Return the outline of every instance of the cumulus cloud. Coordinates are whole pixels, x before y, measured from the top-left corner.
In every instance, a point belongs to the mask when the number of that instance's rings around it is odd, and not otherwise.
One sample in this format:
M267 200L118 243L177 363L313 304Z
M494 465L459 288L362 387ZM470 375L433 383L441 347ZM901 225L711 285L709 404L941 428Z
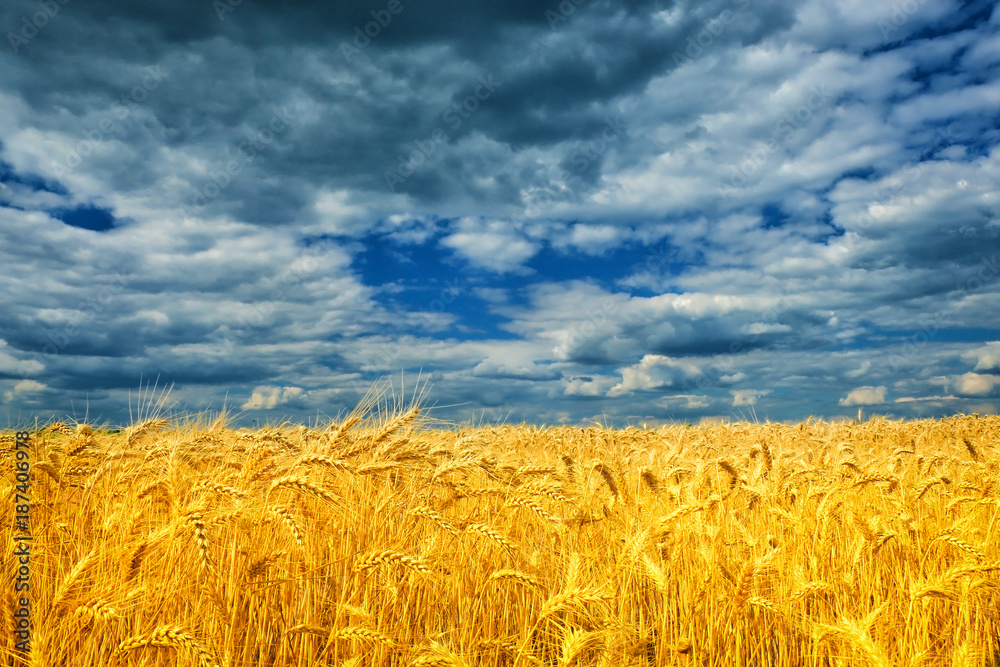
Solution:
M555 380L562 376L553 369L542 366L530 361L519 363L515 360L506 360L489 358L474 366L471 371L472 375L477 376L499 378L513 378L529 380Z
M979 371L1000 370L1000 341L994 341L983 346L965 353L962 357L965 362L975 361L975 366L972 371Z
M300 398L305 394L304 390L298 387L289 387L259 386L254 389L250 397L241 407L241 409L248 410L270 410L293 401Z
M46 389L46 385L34 380L22 380L14 384L12 389L4 393L5 400L9 403L13 401L21 395L40 392Z
M522 264L538 251L539 246L519 234L502 221L479 221L467 218L460 221L455 231L442 239L441 244L452 249L473 265L499 273L504 273L522 268Z
M732 403L732 407L745 406L754 406L761 397L771 394L773 390L735 390L731 392L733 398Z
M617 379L612 377L602 376L583 376L579 377L570 377L563 380L563 392L569 396L578 396L601 397L607 394L610 389L617 384Z
M0 377L15 377L23 375L31 375L39 373L44 369L44 365L39 361L31 359L27 360L17 359L4 349L7 345L6 341L0 339Z
M692 394L674 394L660 399L659 403L668 409L671 408L689 410L702 410L710 406L712 402L710 397L706 395Z
M843 406L847 406L880 405L886 403L886 386L864 386L851 390L845 398L840 399L839 404Z
M553 247L569 247L586 255L601 255L611 248L618 246L628 240L631 235L628 231L616 226L605 224L574 224L565 236L556 236L553 240Z
M982 396L990 394L996 386L1000 386L1000 375L987 375L970 372L955 378L954 383L954 387L956 392L962 395L973 396Z
M622 380L610 389L609 396L617 396L637 392L671 390L691 386L701 373L697 365L689 361L674 359L661 355L645 355L640 362L632 366L621 369Z

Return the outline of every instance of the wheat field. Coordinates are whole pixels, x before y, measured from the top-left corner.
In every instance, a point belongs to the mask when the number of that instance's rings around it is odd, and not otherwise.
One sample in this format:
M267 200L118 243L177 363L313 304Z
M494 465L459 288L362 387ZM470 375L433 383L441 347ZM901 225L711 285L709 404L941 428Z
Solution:
M941 420L670 425L653 430L522 426L446 427L413 408L362 411L322 428L281 424L252 431L231 429L226 417L177 420L148 417L119 432L56 423L32 433L32 651L29 659L13 650L14 586L5 582L0 660L28 665L368 666L921 665L997 665L1000 657L1000 477L997 452L1000 418L961 415ZM4 521L3 582L14 579L13 527ZM15 481L8 464L0 494L12 508ZM9 455L14 433L6 432L2 444Z

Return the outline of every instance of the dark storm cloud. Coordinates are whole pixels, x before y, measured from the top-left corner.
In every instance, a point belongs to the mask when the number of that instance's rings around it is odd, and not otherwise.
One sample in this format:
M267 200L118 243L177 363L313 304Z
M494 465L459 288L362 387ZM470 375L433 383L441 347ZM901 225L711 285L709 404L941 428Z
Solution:
M542 173L466 151L462 142L474 135L515 152L529 146L558 148L568 160L577 142L598 137L621 99L641 93L650 81L707 50L752 44L791 25L792 9L780 3L716 0L689 10L669 2L504 3L427 3L399 0L397 15L388 11L386 2L304 5L262 2L68 3L16 54L3 52L7 81L35 111L38 128L55 129L78 125L78 136L94 136L104 115L116 122L102 138L132 147L128 171L114 171L115 185L125 191L179 178L176 195L189 208L226 179L221 192L196 208L198 213L227 213L260 224L287 222L303 215L317 188L327 185L385 194L385 171L394 169L439 127L445 133L441 147L398 188L418 201L443 203L457 191L474 200L517 204L522 188L548 184ZM248 161L241 145L268 128L274 109L288 109L288 124ZM0 26L14 27L39 9L33 2L15 2L0 11ZM461 104L475 93L480 76L493 77L499 87L466 118ZM205 166L167 161L168 149L182 150ZM104 156L87 157L88 168L110 172L115 166ZM136 91L152 70L162 77L155 89ZM592 185L601 172L599 159L580 184ZM214 179L234 160L240 173ZM491 187L476 184L484 174L497 178Z

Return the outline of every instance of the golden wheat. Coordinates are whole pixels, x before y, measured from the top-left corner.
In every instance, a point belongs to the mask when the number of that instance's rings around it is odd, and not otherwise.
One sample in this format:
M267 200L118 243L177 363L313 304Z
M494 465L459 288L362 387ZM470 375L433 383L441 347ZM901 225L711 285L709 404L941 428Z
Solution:
M119 652L126 652L147 646L156 647L172 648L184 651L196 657L201 667L219 667L218 663L210 653L196 640L181 628L176 626L163 626L145 635L139 635L123 641L118 646Z
M147 419L120 433L58 424L33 433L32 528L33 643L47 663L78 667L91 664L362 665L542 666L757 665L821 667L830 664L1000 666L1000 417L963 415L932 420L668 425L653 430L515 426L432 430L418 409L391 414L361 411L324 430L272 425L258 431L235 431L219 419L170 424ZM14 655L11 591L0 615L0 656ZM0 477L0 496L13 508L18 491L10 474ZM9 555L0 561L3 578L14 583L19 562ZM0 538L16 546L14 522L7 522ZM10 432L0 434L9 457L15 440Z

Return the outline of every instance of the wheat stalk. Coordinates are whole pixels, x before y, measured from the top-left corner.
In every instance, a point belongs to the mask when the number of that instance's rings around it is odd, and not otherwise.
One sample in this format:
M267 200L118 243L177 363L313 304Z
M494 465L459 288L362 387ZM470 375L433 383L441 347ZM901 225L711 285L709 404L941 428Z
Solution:
M304 536L288 509L283 507L276 507L269 510L271 514L278 517L289 529L301 550L306 550Z
M351 416L339 425L337 429L328 439L328 445L333 445L350 429L361 421L361 416Z
M197 658L200 667L219 667L218 663L211 654L195 639L181 628L176 626L163 626L146 635L139 635L123 641L118 646L119 652L126 652L145 647L155 647L172 648L185 651Z
M316 497L329 503L337 503L337 498L320 486L299 475L289 475L273 481L270 487L270 491L282 488L289 488Z
M187 514L185 518L192 528L197 545L202 569L212 569L212 565L208 554L209 546L208 535L203 513L199 511L195 511Z
M593 589L574 588L552 596L541 607L538 618L539 622L561 611L572 610L585 615L589 615L588 605L594 605L604 609L607 605L608 597L601 592Z
M488 581L496 581L509 580L531 587L540 587L541 583L538 579L532 576L516 570L505 569L496 571L488 577Z
M449 532L453 534L459 534L461 531L455 526L447 521L431 508L424 506L410 509L408 513L413 516L418 516L430 519Z
M96 554L96 550L91 550L76 563L67 574L62 583L58 588L52 603L52 607L58 610L58 614L64 613L62 606L66 601L69 593L77 584L83 573L92 563Z
M593 463L593 469L599 473L605 482L612 494L617 500L621 500L621 492L614 474L609 467L600 462Z
M253 580L263 575L271 565L279 559L287 555L289 552L279 551L258 558L250 562L245 569L244 574L244 578L248 581Z
M559 667L570 667L587 651L602 640L601 634L580 629L572 629L567 632L562 644L561 654L559 657Z
M950 534L944 533L937 536L931 542L942 541L951 545L974 556L979 560L984 560L986 556L982 550Z
M150 544L149 540L142 540L131 551L125 560L128 566L126 572L125 581L131 581L136 576L147 553Z
M113 606L113 602L105 598L94 598L77 607L74 611L75 614L84 618L89 622L96 620L100 620L109 621L119 616L119 610Z
M162 418L151 418L142 421L130 427L125 430L125 442L124 444L126 448L132 448L146 435L161 429L169 424L169 420Z
M339 459L335 459L329 456L323 455L310 455L299 460L296 465L308 466L311 465L319 465L325 467L334 472L351 471L355 471L355 466L349 462Z
M380 565L385 566L396 564L402 565L407 568L425 574L431 574L431 569L418 559L393 550L380 550L372 553L360 559L355 563L354 572L362 572Z
M515 496L509 500L508 504L524 507L534 512L547 521L554 524L559 522L559 520L538 503L533 500L529 497Z
M391 647L396 644L392 639L381 633L361 626L350 626L337 631L336 636L338 639L349 640L358 640L380 644L384 646Z
M899 480L894 476L875 473L870 473L863 475L854 482L854 487L856 487L879 482L888 482L890 492L899 487Z
M498 532L482 524L477 523L473 523L465 527L466 531L481 535L487 538L511 553L516 552L517 548L515 544Z

